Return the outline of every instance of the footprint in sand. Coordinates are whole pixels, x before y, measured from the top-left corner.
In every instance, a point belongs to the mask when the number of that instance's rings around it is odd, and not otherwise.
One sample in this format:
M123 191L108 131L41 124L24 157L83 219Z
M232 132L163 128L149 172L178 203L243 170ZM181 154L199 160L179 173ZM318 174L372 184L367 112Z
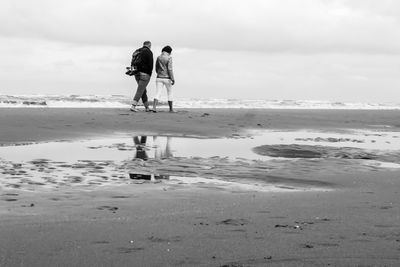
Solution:
M225 263L225 264L219 266L222 267L236 267L255 266L267 266L268 262L272 259L272 256L265 256L261 258L254 258L246 259L236 262ZM217 258L214 255L213 259Z
M21 207L34 207L35 205L36 204L32 203L29 205L21 205Z
M91 243L93 244L108 244L111 242L103 240L101 241L95 241Z
M151 242L162 243L166 243L177 242L181 241L181 237L180 236L176 236L169 238L161 238L152 236L147 239L151 241Z
M340 245L336 243L325 242L321 242L323 243L316 243L316 245L323 247L337 247Z
M302 248L313 248L317 246L324 247L337 247L340 245L336 243L322 242L316 243L312 242L314 243L306 243L301 245Z
M6 196L17 196L20 194L14 193L7 193L2 195Z
M96 208L99 210L108 210L113 212L114 213L119 209L118 207L106 206L101 206Z
M141 247L133 248L124 247L120 247L116 249L118 250L117 251L122 254L126 254L135 252L140 251L145 249Z
M257 211L256 213L263 214L268 214L272 212L265 210L259 210L261 211Z
M248 224L248 221L244 219L227 219L217 223L217 225L226 225L241 226L245 226L243 225Z
M117 195L115 196L111 196L111 198L120 199L126 198L130 198L130 196Z
M15 189L21 188L21 185L17 184L8 184L4 186L7 187Z

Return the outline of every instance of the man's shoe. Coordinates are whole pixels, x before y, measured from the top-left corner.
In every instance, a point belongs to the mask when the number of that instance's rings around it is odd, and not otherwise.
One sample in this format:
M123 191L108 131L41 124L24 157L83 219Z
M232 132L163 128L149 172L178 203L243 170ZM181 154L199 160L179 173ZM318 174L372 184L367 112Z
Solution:
M132 106L130 109L130 111L134 112L138 112L138 109L135 109L137 108Z

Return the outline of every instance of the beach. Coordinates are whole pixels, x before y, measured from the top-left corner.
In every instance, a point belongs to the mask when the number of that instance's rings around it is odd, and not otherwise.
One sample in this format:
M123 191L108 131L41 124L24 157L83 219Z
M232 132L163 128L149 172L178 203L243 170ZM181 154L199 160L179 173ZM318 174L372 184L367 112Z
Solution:
M400 147L399 110L215 109L178 109L178 113L170 113L163 109L158 113L132 112L123 108L0 108L0 266L374 266L400 266Z

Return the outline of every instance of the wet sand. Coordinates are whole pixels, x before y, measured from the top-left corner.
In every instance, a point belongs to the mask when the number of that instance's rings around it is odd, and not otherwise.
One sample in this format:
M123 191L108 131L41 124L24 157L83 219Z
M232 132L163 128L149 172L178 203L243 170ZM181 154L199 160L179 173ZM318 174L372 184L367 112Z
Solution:
M143 112L133 113L124 109L73 109L55 108L51 109L31 108L2 108L0 114L0 144L11 144L17 142L33 142L66 139L77 139L96 136L108 136L120 132L150 134L169 134L202 136L206 137L215 136L234 136L246 129L330 129L348 128L361 129L379 129L389 125L395 130L400 128L400 123L399 119L400 111L334 110L258 110L236 109L193 109L181 110L173 115L168 112L148 113Z
M313 168L304 168L304 162L299 161L287 168L272 170L262 165L256 165L259 170L264 170L270 182L285 178L289 184L304 183L325 185L328 190L292 190L263 192L251 189L240 189L203 183L196 184L132 181L114 185L75 187L66 184L47 190L40 190L41 185L32 185L35 190L7 187L0 188L0 266L328 266L398 266L400 261L400 171L395 169L373 168L354 168L350 165L339 165L333 160L325 165L316 164ZM211 109L182 110L175 114L160 112L156 114L143 112L133 113L120 109L0 109L0 143L4 146L29 143L108 137L123 133L130 135L162 135L208 137L246 137L246 129L315 129L321 131L344 129L365 129L381 132L388 131L400 132L399 111L265 110L220 110ZM160 160L167 166L195 169L191 161L182 167L182 161ZM217 168L202 172L221 175ZM147 162L147 167L156 167L157 160ZM241 168L242 173L248 172L250 168ZM202 160L201 165L206 167L208 161ZM234 177L233 171L227 175Z

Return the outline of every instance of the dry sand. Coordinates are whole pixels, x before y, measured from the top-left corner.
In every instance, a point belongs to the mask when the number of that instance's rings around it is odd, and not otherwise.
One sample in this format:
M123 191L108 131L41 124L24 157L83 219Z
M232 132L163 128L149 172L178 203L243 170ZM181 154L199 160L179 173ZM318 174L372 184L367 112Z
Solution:
M270 173L282 178L325 182L331 184L333 190L268 192L237 190L204 184L128 183L113 186L109 185L90 190L67 186L47 190L26 191L16 188L2 188L0 195L0 266L294 266L400 266L400 172L395 170L375 169L362 170L318 168L303 170L299 167ZM216 137L241 137L247 129L316 129L321 131L332 129L363 129L400 131L399 111L250 110L241 109L223 110L182 110L177 113L160 112L156 114L143 112L135 113L120 109L0 109L0 144L5 145L113 136L118 133L137 134L165 134L183 136Z

